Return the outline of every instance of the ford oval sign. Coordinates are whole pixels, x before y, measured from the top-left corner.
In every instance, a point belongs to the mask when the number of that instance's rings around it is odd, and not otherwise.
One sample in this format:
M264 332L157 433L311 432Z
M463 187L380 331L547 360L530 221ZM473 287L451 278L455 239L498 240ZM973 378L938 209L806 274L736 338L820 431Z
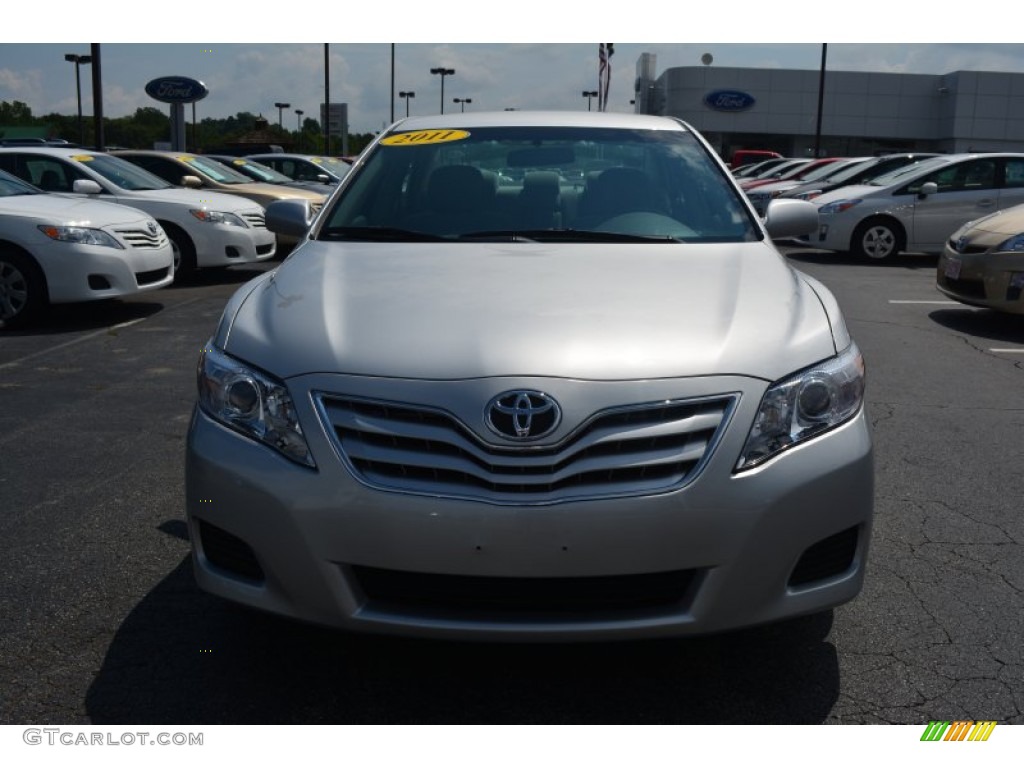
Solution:
M705 105L716 111L735 112L747 110L755 104L755 97L745 92L730 90L719 90L708 93L704 98Z
M145 92L155 100L167 103L192 103L203 99L209 92L205 85L199 81L188 77L178 76L168 76L154 79L145 85Z

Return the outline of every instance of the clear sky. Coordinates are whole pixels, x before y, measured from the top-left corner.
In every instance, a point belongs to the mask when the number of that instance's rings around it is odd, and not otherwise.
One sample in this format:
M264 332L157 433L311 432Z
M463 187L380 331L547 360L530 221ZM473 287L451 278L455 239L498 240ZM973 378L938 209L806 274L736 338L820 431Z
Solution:
M348 103L351 132L379 131L391 121L392 40L395 80L394 115L404 117L405 103L396 92L414 91L410 114L435 114L441 109L440 78L429 73L431 67L455 68L456 74L445 79L445 112L461 108L452 98L472 99L465 109L587 109L582 91L597 88L598 39L634 40L615 43L609 109L629 112L636 62L642 52L657 54L657 72L673 66L698 66L704 52L714 56L711 66L818 69L822 48L814 37L828 37L828 69L942 74L960 69L1024 72L1024 44L1009 42L928 43L928 39L1000 40L984 4L972 3L972 21L930 26L915 10L894 11L892 3L867 0L838 8L835 4L732 2L727 6L706 2L701 11L686 10L686 4L639 3L629 18L621 18L623 5L524 0L499 5L458 1L428 4L403 1L352 6L348 3L294 6L297 12L287 15L288 4L213 6L195 4L196 19L188 19L186 2L173 14L134 2L47 3L45 16L23 3L0 25L0 100L26 102L35 114L76 112L74 66L64 61L64 53L89 53L89 43L53 40L101 40L104 112L109 118L129 114L141 106L166 107L145 95L144 84L158 75L185 75L205 82L211 94L197 105L197 116L225 117L246 110L277 121L276 101L292 104L284 118L285 128L297 126L296 108L315 118L324 94L324 42L316 37L340 41L330 43L330 100ZM84 112L91 114L91 74L82 67ZM275 8L276 20L259 17L265 8ZM102 8L102 14L83 15L82 8ZM857 18L827 20L826 12ZM730 41L709 44L699 39Z

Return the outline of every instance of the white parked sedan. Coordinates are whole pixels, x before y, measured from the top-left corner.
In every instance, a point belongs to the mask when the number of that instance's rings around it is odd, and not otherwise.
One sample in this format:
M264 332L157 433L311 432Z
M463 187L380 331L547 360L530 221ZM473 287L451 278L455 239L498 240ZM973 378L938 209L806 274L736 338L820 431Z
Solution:
M0 170L0 324L8 328L26 324L36 317L48 304L85 301L125 296L166 286L173 281L173 250L164 232L152 217L134 208L85 200L72 200L45 193Z
M819 232L807 240L814 246L876 259L888 258L902 252L941 253L948 237L964 223L1024 202L1024 153L988 153L939 156L902 168L861 185L842 187L813 199L819 214Z
M413 118L397 123L377 138L311 226L307 203L287 200L268 206L268 226L303 239L279 268L239 288L202 353L186 456L186 500L196 578L204 590L259 609L345 629L449 638L564 640L678 636L726 630L829 609L855 597L863 582L872 522L872 445L863 404L864 364L834 297L821 283L791 268L771 240L814 230L816 209L805 201L772 201L762 224L706 140L679 119L610 113L512 111Z
M216 192L176 188L164 180L128 161L105 153L50 147L0 148L0 167L47 192L79 197L90 196L98 200L123 204L143 210L157 220L168 235L174 250L176 270L185 273L200 267L219 267L270 259L276 252L276 237L265 226L263 207L255 202Z

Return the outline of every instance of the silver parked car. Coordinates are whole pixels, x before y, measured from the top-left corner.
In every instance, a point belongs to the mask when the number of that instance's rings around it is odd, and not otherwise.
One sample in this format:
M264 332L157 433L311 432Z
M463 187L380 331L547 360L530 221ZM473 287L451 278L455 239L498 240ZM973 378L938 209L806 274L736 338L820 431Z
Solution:
M856 185L842 187L817 197L813 201L818 208L820 224L817 236L809 240L810 244L825 249L843 251L871 259L891 258L902 252L941 253L949 236L968 221L1024 203L1024 153L984 153L940 156L926 159Z
M350 630L448 638L564 640L678 636L725 630L829 609L858 595L864 578L873 509L872 447L864 407L864 365L835 299L821 283L792 269L771 242L815 229L815 209L805 201L772 201L763 225L703 137L679 120L651 116L517 111L436 116L402 120L378 137L307 234L307 205L293 200L270 205L267 226L304 238L279 268L243 286L230 301L198 364L198 402L187 441L186 496L196 578L203 589L261 610Z

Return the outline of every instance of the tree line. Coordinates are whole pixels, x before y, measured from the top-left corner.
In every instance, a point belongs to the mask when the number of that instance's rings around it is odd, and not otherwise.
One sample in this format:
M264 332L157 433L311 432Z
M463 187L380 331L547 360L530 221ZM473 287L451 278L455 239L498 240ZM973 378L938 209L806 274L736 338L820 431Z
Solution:
M104 140L107 148L151 149L158 142L167 142L170 138L170 119L167 111L152 107L140 107L130 116L103 119ZM239 140L256 129L261 116L248 112L240 112L225 118L206 117L192 123L189 108L185 106L187 151L201 152ZM29 106L21 101L0 101L0 139L17 135L11 128L28 128L45 129L45 138L66 140L73 143L79 143L78 115L49 114L35 117ZM278 140L272 142L286 147L291 151L312 154L323 154L324 139L319 121L306 117L297 130L286 130L271 121L262 129ZM348 149L350 154L357 154L375 137L371 133L349 134ZM94 124L91 115L82 118L85 138L83 146L95 146ZM336 155L341 151L340 137L331 137L331 152Z

